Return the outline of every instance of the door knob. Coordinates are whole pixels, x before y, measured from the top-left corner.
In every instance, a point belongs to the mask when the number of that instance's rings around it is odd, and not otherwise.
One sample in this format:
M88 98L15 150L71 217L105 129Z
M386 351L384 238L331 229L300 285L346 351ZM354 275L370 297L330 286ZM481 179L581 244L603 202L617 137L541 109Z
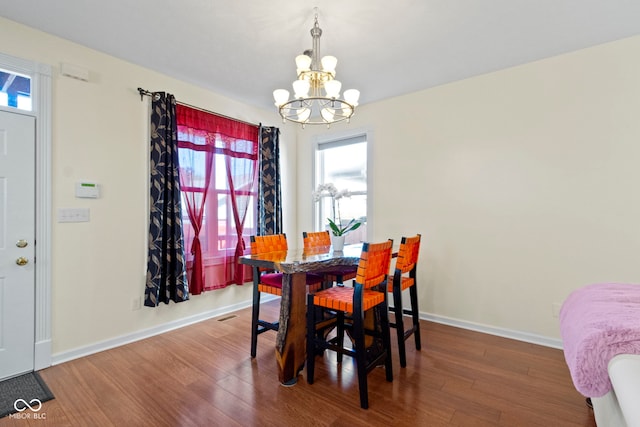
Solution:
M18 259L17 257L16 264L18 264L19 266L23 266L27 264L28 263L28 259L24 257L19 257Z

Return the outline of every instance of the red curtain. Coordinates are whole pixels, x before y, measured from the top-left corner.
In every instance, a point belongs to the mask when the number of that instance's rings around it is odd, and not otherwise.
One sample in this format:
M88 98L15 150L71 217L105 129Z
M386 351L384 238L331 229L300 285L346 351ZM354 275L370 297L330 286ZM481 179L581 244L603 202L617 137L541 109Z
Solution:
M256 198L256 185L258 154L258 127L190 107L178 104L176 108L180 165L180 180L185 210L190 224L185 224L185 244L191 253L187 269L190 273L189 288L191 294L198 295L204 290L217 289L233 284L243 284L245 280L244 274L246 269L238 264L238 257L246 253L245 240L245 223L249 209ZM253 226L249 232L255 232Z

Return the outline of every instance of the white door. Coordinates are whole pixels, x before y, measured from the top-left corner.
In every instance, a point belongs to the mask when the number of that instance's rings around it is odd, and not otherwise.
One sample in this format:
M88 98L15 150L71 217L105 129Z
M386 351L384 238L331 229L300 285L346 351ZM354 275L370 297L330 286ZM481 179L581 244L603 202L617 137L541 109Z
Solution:
M22 373L32 371L34 367L35 295L35 241L35 118L15 113L0 111L0 380Z

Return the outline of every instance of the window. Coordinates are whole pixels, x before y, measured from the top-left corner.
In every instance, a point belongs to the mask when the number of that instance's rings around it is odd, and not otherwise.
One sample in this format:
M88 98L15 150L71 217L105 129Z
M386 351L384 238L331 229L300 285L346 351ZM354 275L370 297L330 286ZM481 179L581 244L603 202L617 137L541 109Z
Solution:
M315 183L314 188L322 184L333 183L338 190L348 190L352 196L339 199L338 204L340 219L344 225L353 219L363 222L361 227L347 234L345 243L356 243L366 240L367 232L367 139L365 134L360 136L317 143L315 155ZM315 206L316 230L323 230L328 229L327 218L331 218L333 214L330 200L324 197Z
M227 158L227 154L223 152L216 152L209 154L205 151L198 151L186 148L186 144L179 144L179 164L184 165L192 165L187 168L181 168L181 174L187 174L193 176L187 182L192 183L182 187L183 224L185 237L185 242L193 239L194 231L186 209L187 203L186 197L192 197L197 205L201 204L207 188L207 175L209 179L209 190L205 200L200 235L200 243L205 261L211 262L218 258L223 258L234 253L238 241L236 225L234 219L226 162L230 162L232 170L251 170L251 165L243 165L251 160L232 157ZM236 177L235 190L236 197L246 199L239 204L248 206L242 234L248 236L256 233L256 224L255 217L257 194L257 189L251 176L242 175ZM179 132L178 139L184 141L188 138ZM211 162L206 161L210 154L213 158ZM200 144L205 145L203 137ZM192 256L187 254L188 260Z
M31 79L29 76L13 73L6 70L0 69L0 106L5 107L10 107L28 111L32 111L31 84Z
M183 226L190 290L194 294L198 294L200 289L207 290L221 288L231 284L241 284L245 282L246 268L238 264L238 256L250 253L249 236L256 233L257 174L258 152L258 127L179 104L176 107Z

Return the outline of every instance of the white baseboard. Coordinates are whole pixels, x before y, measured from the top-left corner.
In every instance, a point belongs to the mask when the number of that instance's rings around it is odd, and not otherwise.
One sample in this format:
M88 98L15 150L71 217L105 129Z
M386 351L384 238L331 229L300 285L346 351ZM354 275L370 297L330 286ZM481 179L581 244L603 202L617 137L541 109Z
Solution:
M554 348L563 349L561 340L530 333L507 329L495 327L477 323L421 312L419 317L424 320L456 327L502 337L544 346Z
M55 365L144 339L186 326L246 308L251 306L252 302L248 300L239 303L208 311L143 330L124 335L67 351L51 355L50 359L46 360L36 361L36 370L44 368L51 365ZM523 332L495 327L457 319L421 312L419 317L424 320L493 335L554 348L563 349L561 340ZM265 295L261 301L265 302L278 298ZM41 342L42 346L49 346L50 351L51 342ZM43 354L47 354L46 350Z
M230 313L248 307L252 306L252 301L248 300L235 304L208 311L143 330L124 335L67 351L52 355L51 360L51 365L55 365L127 344L144 339L199 322ZM275 296L263 295L261 301L266 302L276 298Z

